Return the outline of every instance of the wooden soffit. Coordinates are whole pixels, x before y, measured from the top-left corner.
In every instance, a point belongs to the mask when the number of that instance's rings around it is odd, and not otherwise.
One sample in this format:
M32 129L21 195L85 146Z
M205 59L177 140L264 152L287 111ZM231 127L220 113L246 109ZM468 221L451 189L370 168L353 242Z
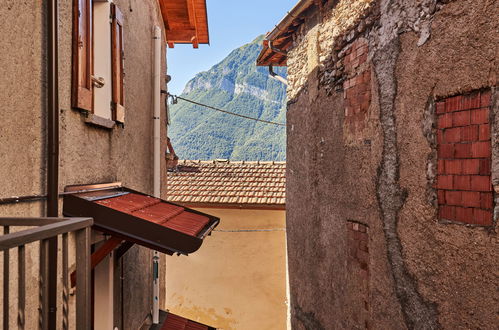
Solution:
M287 52L292 44L292 33L295 31L289 31L286 35L282 36L275 40L262 40L263 47L257 59L257 66L287 66Z
M159 0L162 14L166 30L166 36L169 47L173 48L175 44L192 44L194 48L198 48L198 44L209 44L209 36L207 12L206 0Z

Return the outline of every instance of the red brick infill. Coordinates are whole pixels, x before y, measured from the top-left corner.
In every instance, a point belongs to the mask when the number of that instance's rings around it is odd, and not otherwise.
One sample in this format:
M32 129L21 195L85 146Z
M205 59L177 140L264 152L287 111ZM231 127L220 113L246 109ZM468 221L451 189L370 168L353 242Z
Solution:
M439 208L439 220L455 221L470 224L492 226L493 212L493 196L491 180L491 138L489 117L490 107L490 90L450 97L436 103L437 126L438 160L437 171L438 175L436 184Z

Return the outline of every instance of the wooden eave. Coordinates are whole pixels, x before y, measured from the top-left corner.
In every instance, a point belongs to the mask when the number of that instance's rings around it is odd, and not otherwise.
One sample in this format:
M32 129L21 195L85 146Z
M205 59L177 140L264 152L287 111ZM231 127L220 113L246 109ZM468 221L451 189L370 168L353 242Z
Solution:
M292 14L288 12L281 22L276 26L274 30L268 33L266 38L263 41L263 48L257 59L257 66L287 66L287 54L286 54L291 47L293 42L293 35L304 22L306 16L306 12L313 6L314 2L301 0L297 5L297 12ZM303 8L298 8L299 3L304 3Z
M207 12L206 0L159 0L162 14L166 30L166 37L169 47L173 48L175 44L192 44L194 48L198 48L198 44L209 44L209 36Z
M269 40L263 40L263 48L257 59L257 65L260 66L270 66L268 65L277 66L287 66L287 54L282 54L287 52L292 44L292 35L288 35L279 38L272 41L272 50L270 47ZM276 48L277 49L283 52L279 52L275 51Z

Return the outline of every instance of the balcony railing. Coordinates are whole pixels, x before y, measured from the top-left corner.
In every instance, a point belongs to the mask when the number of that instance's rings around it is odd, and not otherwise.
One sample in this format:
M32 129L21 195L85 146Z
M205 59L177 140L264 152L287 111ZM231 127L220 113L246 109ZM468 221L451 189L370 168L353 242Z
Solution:
M0 218L0 224L3 228L3 236L0 236L0 251L3 251L3 329L9 329L10 315L10 300L13 295L10 289L10 277L14 274L11 270L10 249L17 249L17 300L18 304L17 325L19 329L25 329L26 323L26 245L32 243L39 242L40 247L39 282L40 299L38 309L38 318L40 329L48 329L48 297L55 292L48 292L47 280L50 272L56 271L49 268L48 251L50 239L62 236L62 251L58 255L61 259L62 269L62 329L69 329L69 267L68 262L69 254L68 233L75 232L76 280L76 329L90 329L91 315L91 299L90 236L93 219L89 218ZM10 227L35 227L11 233Z

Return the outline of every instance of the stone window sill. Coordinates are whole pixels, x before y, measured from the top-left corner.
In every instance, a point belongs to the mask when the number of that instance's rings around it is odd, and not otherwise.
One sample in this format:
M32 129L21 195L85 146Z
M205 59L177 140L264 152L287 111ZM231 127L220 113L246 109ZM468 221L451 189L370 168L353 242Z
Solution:
M85 123L95 126L111 130L112 129L114 128L116 124L115 121L89 113L87 117L86 119L85 117Z

